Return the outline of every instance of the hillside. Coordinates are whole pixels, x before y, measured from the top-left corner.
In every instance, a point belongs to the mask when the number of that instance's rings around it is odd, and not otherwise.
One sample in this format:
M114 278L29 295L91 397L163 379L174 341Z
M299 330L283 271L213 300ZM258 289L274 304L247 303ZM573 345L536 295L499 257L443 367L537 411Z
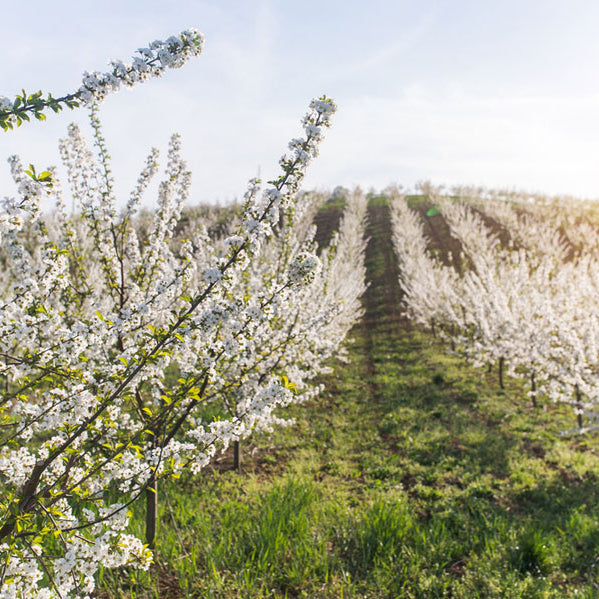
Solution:
M599 455L596 438L560 438L558 432L573 425L571 412L551 403L533 411L520 382L508 379L500 390L496 373L472 368L429 334L418 330L403 318L397 264L393 251L389 210L384 198L370 199L367 258L368 291L363 299L364 315L352 332L348 363L336 362L319 399L291 410L296 423L271 435L254 438L243 448L241 473L232 471L232 454L224 455L198 478L175 481L163 489L157 548L158 567L152 575L106 572L101 581L101 597L325 598L534 597L596 597L599 548ZM426 216L432 205L415 196L410 203L418 209L432 237L431 250L443 255L458 251L440 214ZM326 236L340 216L338 206L330 205L318 214L319 231ZM142 531L142 516L135 521ZM185 484L186 495L177 492Z

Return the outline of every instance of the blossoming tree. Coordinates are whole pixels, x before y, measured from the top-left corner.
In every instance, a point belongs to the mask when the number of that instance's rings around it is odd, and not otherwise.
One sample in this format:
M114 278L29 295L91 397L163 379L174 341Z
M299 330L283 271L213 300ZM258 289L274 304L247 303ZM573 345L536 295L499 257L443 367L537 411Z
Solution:
M363 228L365 204L359 193L351 197L339 235L318 257L311 228L304 224L316 200L298 192L306 167L315 156L336 105L326 97L313 101L303 121L304 137L292 140L289 152L280 160L281 174L262 191L260 181L251 180L236 228L226 239L212 239L201 226L183 239L174 234L189 192L190 175L180 155L180 137L173 136L155 213L144 232L135 227L140 198L157 170L157 151L152 151L126 206L119 212L111 178L110 161L95 102L122 83L130 84L177 65L201 49L201 36L193 32L150 45L131 65L114 64L111 73L86 75L81 90L62 99L23 98L10 105L5 101L0 116L8 128L58 103L90 102L95 152L90 149L74 125L59 146L78 213L68 214L54 169L38 174L11 157L11 169L19 197L4 200L0 221L4 268L0 290L2 374L5 386L0 405L0 590L8 597L82 597L91 594L98 565L148 567L155 538L157 483L161 477L202 469L215 453L259 430L282 424L274 409L311 396L306 382L325 368L324 361L335 353L359 311L358 296L363 292ZM127 532L128 506L145 495L147 508L146 545ZM42 214L39 204L44 196L56 202L55 215Z

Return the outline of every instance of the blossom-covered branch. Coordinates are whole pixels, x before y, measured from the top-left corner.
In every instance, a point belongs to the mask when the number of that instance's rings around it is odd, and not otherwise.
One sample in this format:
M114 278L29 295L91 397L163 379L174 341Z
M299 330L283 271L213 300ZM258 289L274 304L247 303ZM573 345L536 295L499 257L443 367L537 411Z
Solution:
M46 120L44 110L48 108L58 113L65 107L73 109L79 106L101 101L110 93L118 91L122 85L129 87L153 77L161 76L167 68L179 68L185 64L190 57L200 55L204 41L203 35L193 28L182 32L163 41L152 41L147 48L137 49L138 56L134 56L131 63L125 63L119 60L110 61L111 69L105 72L85 72L79 90L56 99L50 92L44 99L42 91L29 94L24 90L12 100L6 97L0 96L0 127L6 131L20 125L25 121L29 121L32 116L39 120Z

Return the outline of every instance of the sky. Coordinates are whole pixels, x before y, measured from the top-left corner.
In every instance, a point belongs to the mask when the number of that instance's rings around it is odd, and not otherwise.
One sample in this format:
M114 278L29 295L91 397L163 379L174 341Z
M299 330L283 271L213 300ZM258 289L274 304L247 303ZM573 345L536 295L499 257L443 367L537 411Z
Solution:
M339 107L316 160L309 169L304 188L331 189L338 185L378 190L395 183L409 188L422 179L445 185L479 185L599 199L599 4L594 0L450 0L343 0L162 0L28 1L24 9L16 2L4 7L1 24L0 94L11 98L22 89L61 95L78 89L84 70L107 70L108 59L130 60L137 48L194 26L207 37L204 52L180 69L108 97L101 107L105 136L111 152L119 202L125 204L151 147L160 149L163 160L171 133L181 133L184 158L193 174L190 202L226 203L242 196L250 177L272 178L289 140L301 134L300 121L311 99L324 94L334 98ZM0 198L16 193L4 159L15 153L38 169L60 164L58 141L74 121L89 135L87 109L60 113L0 135ZM151 187L143 203L152 206L157 188Z

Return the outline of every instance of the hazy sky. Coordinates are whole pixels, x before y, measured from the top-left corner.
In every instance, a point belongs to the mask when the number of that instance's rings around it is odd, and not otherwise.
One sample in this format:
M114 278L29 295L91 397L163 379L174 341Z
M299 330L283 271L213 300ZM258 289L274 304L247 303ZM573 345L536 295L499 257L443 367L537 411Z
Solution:
M57 96L78 88L83 70L106 70L110 57L128 61L137 48L194 26L206 35L205 52L180 70L109 97L101 107L106 137L113 156L116 187L124 202L152 145L165 152L171 132L182 133L183 153L193 173L192 201L226 201L242 195L249 177L273 175L289 139L300 134L299 122L311 98L326 93L338 102L339 111L306 180L306 187L411 185L425 178L439 184L479 184L599 198L599 3L593 0L361 1L173 0L29 1L24 5L7 2L0 27L2 49L0 94L12 97L22 89L50 91ZM59 163L57 143L72 120L87 127L87 110L67 111L0 136L0 157L16 154L40 167ZM6 163L0 163L1 196L14 193Z

